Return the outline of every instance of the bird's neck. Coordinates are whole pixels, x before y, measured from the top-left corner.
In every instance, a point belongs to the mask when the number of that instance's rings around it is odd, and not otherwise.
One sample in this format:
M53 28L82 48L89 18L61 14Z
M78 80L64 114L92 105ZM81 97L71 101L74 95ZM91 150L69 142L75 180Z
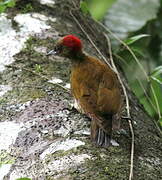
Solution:
M71 58L72 64L75 64L83 62L85 60L86 56L84 53L85 52L80 51L76 53L71 53L70 60Z

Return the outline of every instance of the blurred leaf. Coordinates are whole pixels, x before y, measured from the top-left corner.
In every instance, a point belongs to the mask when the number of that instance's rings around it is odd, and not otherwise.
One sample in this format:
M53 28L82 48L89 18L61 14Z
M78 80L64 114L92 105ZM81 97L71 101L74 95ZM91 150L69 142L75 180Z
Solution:
M155 68L153 72L150 77L151 77L151 79L155 81L160 85L162 85L162 66L158 66L160 67Z
M162 117L160 120L159 118L159 123L162 128Z
M157 112L156 111L152 106L152 105L149 101L145 94L144 93L143 89L139 83L139 81L137 79L133 80L128 79L130 84L131 88L136 95L139 99L140 103L144 105L145 110L147 111L150 116L154 116ZM143 87L146 88L147 84L147 82L143 80L144 81L141 81ZM152 102L151 96L150 99ZM129 74L128 78L130 76ZM154 103L153 104L154 106ZM155 107L156 109L156 106Z
M151 79L151 81L149 82L151 82L155 92L158 102L160 109L161 115L162 113L162 66L158 66L160 67L155 68L153 72L150 77Z
M161 85L162 85L162 79L160 80L157 78L152 76L151 78L155 81Z
M139 98L139 99L141 103L141 105L142 103L144 107L148 114L153 117L153 115L154 117L156 113L157 115L157 113L152 106L146 97L142 97L144 98Z
M7 4L7 7L14 7L15 5L15 0L9 0Z
M139 34L141 35L137 35L129 38L124 41L127 45L129 45L141 39L141 38L151 36L147 34Z
M25 7L23 7L22 12L23 13L27 13L33 10L32 4L30 3L28 3L28 5L27 3Z
M111 8L113 3L117 1L115 0L101 0L103 1L99 0L95 0L91 1L93 0L89 1L87 0L89 10L93 18L97 20L101 20L104 16L108 9Z
M162 74L162 66L159 66L155 68L151 75L152 76L159 76L157 75Z
M159 0L137 0L139 1L131 0L117 0L113 5L111 9L110 8L105 18L105 23L108 28L116 35L120 38L123 39L125 39L128 35L129 32L133 32L138 30L144 26L149 20L156 18L158 10L159 6L160 8L160 4ZM112 44L117 45L120 43L116 40L112 39Z
M159 82L157 78L151 78L151 81L150 81L152 85L155 92L155 95L157 99L160 111L161 115L162 113L162 84L160 83ZM150 92L152 100L154 103L154 105L155 103L156 105L154 96L151 90Z
M88 14L89 12L88 6L86 2L85 1L81 1L80 6L81 9L84 14Z
M0 13L4 12L5 11L6 7L5 5L0 3Z
M0 13L4 12L7 7L11 7L15 6L15 0L6 0L8 1L4 1L0 2Z
M141 47L136 46L132 46L131 49L136 55L139 55L144 58L145 56L144 52L142 51Z

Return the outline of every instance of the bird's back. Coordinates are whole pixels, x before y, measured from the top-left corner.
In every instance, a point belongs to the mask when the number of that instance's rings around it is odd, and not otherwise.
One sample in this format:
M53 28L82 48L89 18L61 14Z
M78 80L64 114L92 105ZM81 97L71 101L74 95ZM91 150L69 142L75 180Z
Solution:
M117 112L119 107L118 105L121 97L120 96L119 83L117 79L116 75L108 66L97 59L89 56L86 56L86 57L85 61L73 65L71 73L71 82L72 92L74 96L77 100L88 97L90 102L93 107L94 112L109 113L110 111L113 113Z

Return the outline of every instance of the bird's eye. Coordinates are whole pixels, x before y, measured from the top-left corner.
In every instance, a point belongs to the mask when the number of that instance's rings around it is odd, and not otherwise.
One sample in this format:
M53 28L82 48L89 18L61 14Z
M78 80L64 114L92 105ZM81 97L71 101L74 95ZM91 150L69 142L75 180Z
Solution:
M57 54L61 53L62 49L62 46L61 45L57 45L57 47L56 45L54 49L55 53L56 54Z

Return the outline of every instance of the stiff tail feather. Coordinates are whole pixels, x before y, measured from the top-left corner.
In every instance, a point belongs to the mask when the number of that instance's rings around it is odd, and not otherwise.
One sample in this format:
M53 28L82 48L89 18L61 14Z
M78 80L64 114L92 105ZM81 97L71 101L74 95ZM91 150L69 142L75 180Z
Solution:
M104 131L103 129L98 126L95 120L95 119L92 118L91 121L91 138L92 140L95 144L97 146L106 148L110 146L111 144L111 130L109 133Z
M100 128L98 128L98 132L96 138L95 137L95 142L97 146L105 147L109 147L111 145L110 141L111 143L111 135L109 135Z

